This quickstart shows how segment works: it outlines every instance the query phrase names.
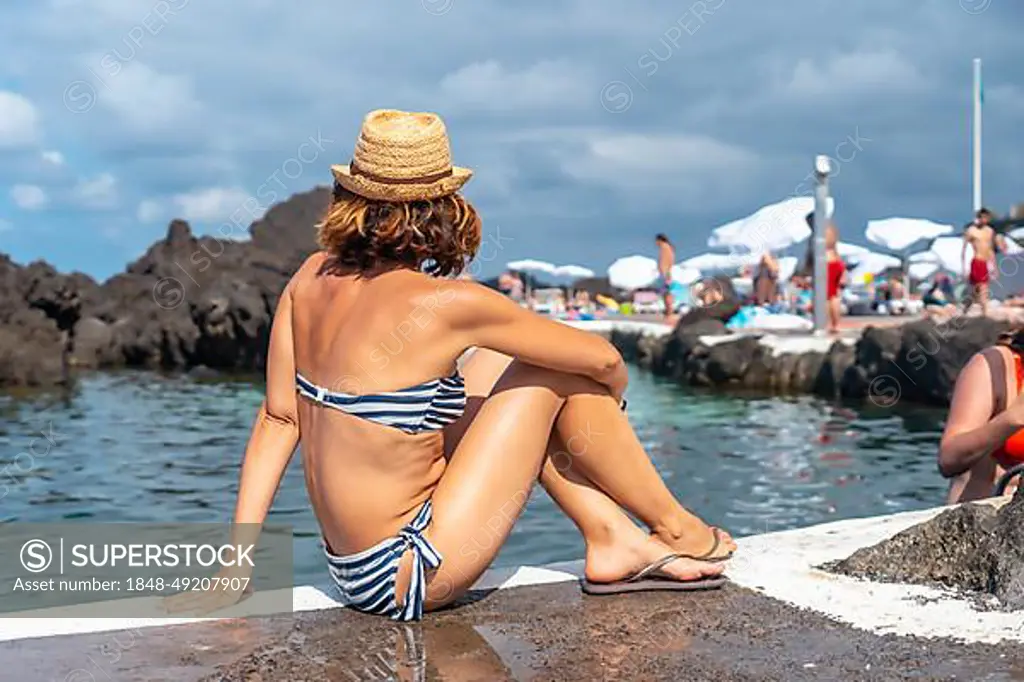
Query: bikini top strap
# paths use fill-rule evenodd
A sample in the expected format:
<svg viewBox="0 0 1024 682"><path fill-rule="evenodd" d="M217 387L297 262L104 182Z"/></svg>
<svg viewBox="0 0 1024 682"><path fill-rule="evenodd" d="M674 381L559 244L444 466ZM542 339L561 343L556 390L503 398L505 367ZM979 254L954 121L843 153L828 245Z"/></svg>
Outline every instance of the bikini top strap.
<svg viewBox="0 0 1024 682"><path fill-rule="evenodd" d="M992 387L992 401L993 405L992 416L1002 413L1007 408L1006 381L1006 366L1004 356L997 347L989 347L982 351L982 355L989 367ZM1021 361L1018 354L1014 353L1017 369L1018 391L1020 384Z"/></svg>
<svg viewBox="0 0 1024 682"><path fill-rule="evenodd" d="M1020 353L1015 350L1012 350L1016 371L1016 393L1019 395L1024 384L1024 362Z"/></svg>

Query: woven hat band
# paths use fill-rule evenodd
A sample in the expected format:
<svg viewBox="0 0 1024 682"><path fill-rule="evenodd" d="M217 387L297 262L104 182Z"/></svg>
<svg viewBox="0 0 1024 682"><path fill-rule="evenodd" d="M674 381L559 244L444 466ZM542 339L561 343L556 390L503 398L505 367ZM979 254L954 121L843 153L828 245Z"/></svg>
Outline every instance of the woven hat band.
<svg viewBox="0 0 1024 682"><path fill-rule="evenodd" d="M398 185L405 185L428 184L453 176L453 171L451 167L441 172L423 176L411 178L391 178L375 174L362 169L353 159L349 165L349 171L352 176L360 176L381 184Z"/></svg>

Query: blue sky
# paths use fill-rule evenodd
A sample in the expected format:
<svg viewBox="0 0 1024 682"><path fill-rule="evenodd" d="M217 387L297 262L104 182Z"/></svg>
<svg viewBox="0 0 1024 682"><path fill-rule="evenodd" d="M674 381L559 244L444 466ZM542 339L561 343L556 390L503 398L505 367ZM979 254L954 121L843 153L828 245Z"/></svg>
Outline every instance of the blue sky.
<svg viewBox="0 0 1024 682"><path fill-rule="evenodd" d="M681 257L702 252L710 229L794 194L803 185L815 153L836 158L836 218L845 240L859 242L867 219L901 215L961 224L970 217L970 59L982 56L985 66L985 203L1001 213L1024 198L1024 41L1020 40L1024 6L1015 0L795 0L611 1L603 0L405 0L383 3L156 0L39 0L5 5L0 30L0 248L22 262L40 258L105 279L165 234L169 219L184 216L198 233L239 235L267 203L330 180L329 164L347 161L362 115L378 107L439 111L448 122L456 162L477 171L465 192L478 206L501 252L490 256L482 271L491 275L507 260L534 257L604 269L615 256L651 252L651 235L663 230L676 240Z"/></svg>

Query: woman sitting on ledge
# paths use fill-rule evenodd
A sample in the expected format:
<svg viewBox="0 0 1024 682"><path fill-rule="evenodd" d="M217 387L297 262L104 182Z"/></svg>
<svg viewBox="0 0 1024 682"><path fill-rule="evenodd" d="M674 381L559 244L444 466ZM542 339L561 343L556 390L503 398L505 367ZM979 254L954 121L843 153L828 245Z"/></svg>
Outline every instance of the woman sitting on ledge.
<svg viewBox="0 0 1024 682"><path fill-rule="evenodd" d="M1011 495L1016 489L1016 478L1012 472L1024 470L1024 351L1024 329L1004 334L997 344L976 354L963 369L957 379L945 428L941 441L938 462L940 471L944 477L952 479L947 505L991 497L997 483L1007 482L1004 492Z"/></svg>
<svg viewBox="0 0 1024 682"><path fill-rule="evenodd" d="M350 165L334 166L335 193L317 234L323 251L310 257L288 284L277 307L270 339L266 395L245 454L234 523L262 524L287 465L300 439L307 490L324 538L326 565L349 607L408 621L450 603L470 588L494 559L538 481L579 528L586 543L585 591L601 594L648 589L707 589L722 586L723 563L736 548L732 538L689 513L670 493L635 435L623 411L628 372L619 353L603 338L539 316L477 283L452 279L474 256L481 242L481 222L475 210L458 192L472 171L452 166L445 125L437 115L384 110L366 116ZM630 513L651 529L649 533L633 524ZM476 349L460 367L459 359L470 349Z"/></svg>

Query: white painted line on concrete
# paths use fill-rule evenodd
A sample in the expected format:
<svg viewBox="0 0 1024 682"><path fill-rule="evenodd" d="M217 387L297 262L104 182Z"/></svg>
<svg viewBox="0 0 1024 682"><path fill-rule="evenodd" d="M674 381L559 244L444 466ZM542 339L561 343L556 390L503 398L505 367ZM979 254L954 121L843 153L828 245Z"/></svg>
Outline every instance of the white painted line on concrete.
<svg viewBox="0 0 1024 682"><path fill-rule="evenodd" d="M860 548L873 545L911 526L929 519L948 508L939 508L882 517L842 521L808 528L745 538L739 542L741 550L730 564L728 574L735 583L788 603L813 610L855 627L879 634L915 635L922 637L945 637L967 642L997 643L1003 640L1024 642L1024 612L978 611L972 603L948 591L920 586L871 582L824 572L813 567L831 561L845 558Z"/></svg>

